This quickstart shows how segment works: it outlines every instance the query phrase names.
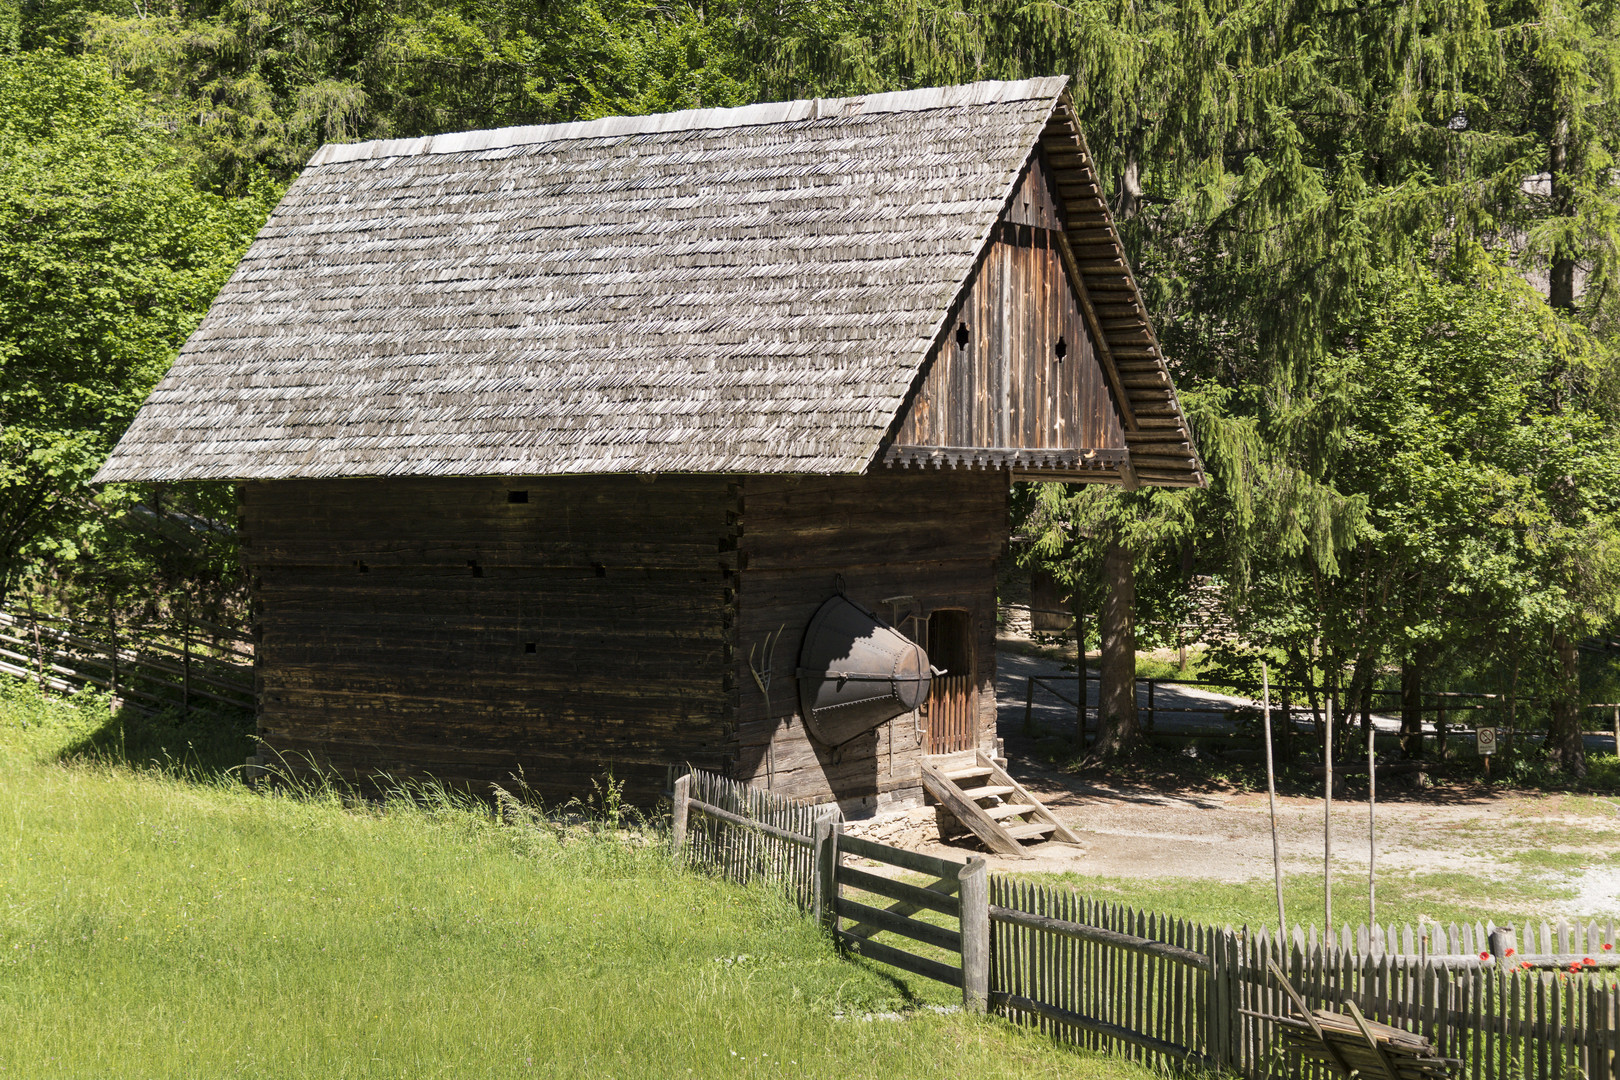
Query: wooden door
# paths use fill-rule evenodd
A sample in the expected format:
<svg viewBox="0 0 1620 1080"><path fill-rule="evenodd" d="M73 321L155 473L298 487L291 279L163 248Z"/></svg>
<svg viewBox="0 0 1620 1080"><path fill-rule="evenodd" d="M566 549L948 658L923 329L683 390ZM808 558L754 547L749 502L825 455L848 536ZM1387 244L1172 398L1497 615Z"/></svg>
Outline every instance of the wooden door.
<svg viewBox="0 0 1620 1080"><path fill-rule="evenodd" d="M924 751L929 754L943 754L974 749L978 744L977 697L972 651L971 617L967 611L941 610L931 614L928 625L928 654L933 667L945 669L946 674L933 679L929 698Z"/></svg>

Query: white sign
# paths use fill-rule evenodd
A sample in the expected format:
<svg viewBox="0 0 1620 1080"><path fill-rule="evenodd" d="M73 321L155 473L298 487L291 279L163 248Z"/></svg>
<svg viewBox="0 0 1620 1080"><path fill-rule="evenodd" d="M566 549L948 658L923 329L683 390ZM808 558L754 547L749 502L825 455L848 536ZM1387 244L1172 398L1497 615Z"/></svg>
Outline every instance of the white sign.
<svg viewBox="0 0 1620 1080"><path fill-rule="evenodd" d="M1482 756L1494 754L1497 748L1497 730L1493 727L1481 727L1476 730L1477 753Z"/></svg>

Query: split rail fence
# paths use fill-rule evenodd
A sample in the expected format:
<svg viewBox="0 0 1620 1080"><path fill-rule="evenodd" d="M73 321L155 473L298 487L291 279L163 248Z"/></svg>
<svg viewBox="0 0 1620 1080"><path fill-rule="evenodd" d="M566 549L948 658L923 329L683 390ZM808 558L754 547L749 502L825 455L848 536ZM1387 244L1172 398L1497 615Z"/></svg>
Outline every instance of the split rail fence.
<svg viewBox="0 0 1620 1080"><path fill-rule="evenodd" d="M223 707L250 711L254 704L253 653L249 637L241 632L199 620L182 621L178 626L122 625L116 621L97 623L0 609L0 672L37 682L41 688L69 694L90 686L108 693L114 705L154 713L172 709L184 715L196 708Z"/></svg>
<svg viewBox="0 0 1620 1080"><path fill-rule="evenodd" d="M1352 1002L1366 1018L1425 1036L1448 1062L1451 1075L1468 1080L1610 1080L1620 1075L1620 969L1614 924L1553 927L1445 926L1345 928L1331 941L1296 927L1291 935L1217 927L1105 903L1064 890L989 874L979 857L959 863L844 835L835 807L810 807L696 770L675 783L676 858L740 882L764 881L787 891L850 951L961 989L966 1008L992 1010L1079 1046L1118 1053L1153 1066L1189 1063L1255 1080L1326 1080L1347 1074L1329 1062L1308 1060L1283 1048L1281 1020L1298 1015L1273 965L1310 1007L1342 1011ZM891 876L896 870L923 876L920 884Z"/></svg>
<svg viewBox="0 0 1620 1080"><path fill-rule="evenodd" d="M1204 730L1156 731L1158 714L1199 715L1229 719L1236 708L1260 709L1261 701L1254 697L1246 707L1223 702L1200 705L1179 701L1161 706L1158 689L1167 686L1209 687L1230 694L1231 684L1199 679L1149 678L1137 680L1139 691L1145 688L1145 701L1140 707L1144 731L1163 740L1254 739L1258 737L1239 735L1224 727ZM1418 712L1433 716L1434 733L1444 752L1447 736L1471 737L1478 726L1489 723L1485 718L1458 724L1459 714L1480 713L1493 714L1502 723L1507 723L1513 711L1506 695L1447 691L1425 691ZM1026 675L1024 722L1027 731L1033 724L1037 689L1075 711L1076 730L1084 736L1094 731L1095 706L1085 703L1087 695L1079 675ZM1321 702L1334 692L1330 687L1273 685L1272 713L1286 743L1300 724L1318 723L1322 720ZM1620 753L1620 703L1598 702L1584 707L1603 728L1592 727L1584 734L1610 738ZM1372 688L1369 695L1399 701L1401 690ZM1100 674L1087 670L1084 682L1099 681ZM1317 694L1315 706L1307 703ZM1522 703L1534 703L1535 699L1524 699Z"/></svg>

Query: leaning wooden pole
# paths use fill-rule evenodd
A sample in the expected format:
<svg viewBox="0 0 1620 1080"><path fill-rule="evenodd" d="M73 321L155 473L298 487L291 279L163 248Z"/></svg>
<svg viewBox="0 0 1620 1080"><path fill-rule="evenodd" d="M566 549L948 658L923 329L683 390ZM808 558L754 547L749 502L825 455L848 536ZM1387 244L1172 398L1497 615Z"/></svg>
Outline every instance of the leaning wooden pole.
<svg viewBox="0 0 1620 1080"><path fill-rule="evenodd" d="M1333 698L1328 694L1325 715L1325 745L1324 749L1325 767L1324 855L1324 892L1325 932L1330 941L1332 933L1332 908L1331 885L1332 857L1331 818L1333 779Z"/></svg>
<svg viewBox="0 0 1620 1080"><path fill-rule="evenodd" d="M1261 667L1263 694L1263 728L1270 814L1270 821L1277 906L1279 917L1279 939L1286 938L1287 926L1284 902L1283 881L1280 860L1280 848L1276 800L1269 680L1267 665L1262 660Z"/></svg>
<svg viewBox="0 0 1620 1080"><path fill-rule="evenodd" d="M1376 883L1375 870L1376 848L1376 816L1375 811L1376 789L1376 772L1375 723L1368 716L1367 731L1367 754L1369 773L1368 809L1369 813L1369 856L1368 873L1369 927L1376 925Z"/></svg>

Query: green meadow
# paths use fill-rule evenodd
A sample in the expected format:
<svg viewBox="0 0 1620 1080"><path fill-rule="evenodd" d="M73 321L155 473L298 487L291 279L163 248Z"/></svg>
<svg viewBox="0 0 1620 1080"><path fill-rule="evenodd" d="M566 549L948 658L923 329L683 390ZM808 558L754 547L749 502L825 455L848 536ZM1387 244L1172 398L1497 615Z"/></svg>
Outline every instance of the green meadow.
<svg viewBox="0 0 1620 1080"><path fill-rule="evenodd" d="M739 888L673 867L657 832L498 821L485 806L429 792L368 804L328 791L262 793L181 746L152 763L119 750L153 734L108 728L100 702L73 707L8 681L0 690L0 1033L0 1077L811 1077L1147 1077L1135 1066L1067 1048L1002 1021L935 1009L949 994L838 954L792 907L765 890Z"/></svg>

